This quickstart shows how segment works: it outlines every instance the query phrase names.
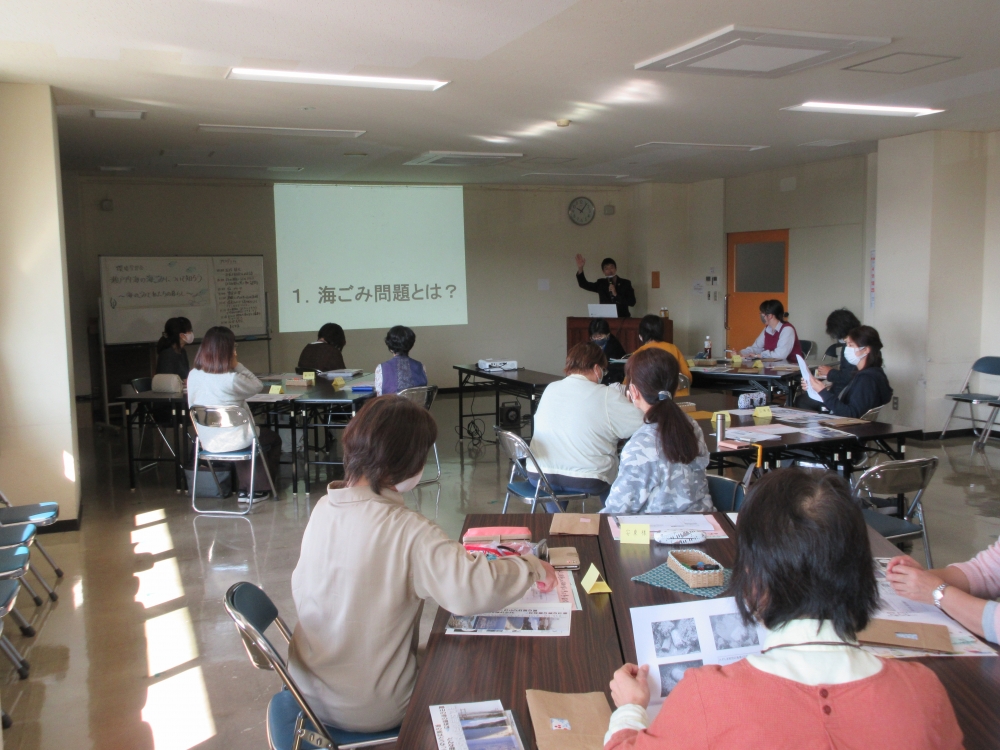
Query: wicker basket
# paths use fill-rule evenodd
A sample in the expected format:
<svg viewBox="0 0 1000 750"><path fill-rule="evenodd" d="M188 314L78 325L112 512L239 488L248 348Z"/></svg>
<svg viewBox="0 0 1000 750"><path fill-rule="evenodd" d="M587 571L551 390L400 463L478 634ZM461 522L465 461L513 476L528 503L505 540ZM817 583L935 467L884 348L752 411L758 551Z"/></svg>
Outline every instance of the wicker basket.
<svg viewBox="0 0 1000 750"><path fill-rule="evenodd" d="M724 585L724 568L720 563L701 551L695 550L678 550L669 552L667 563L668 567L673 571L692 588L699 588L719 586ZM707 564L714 564L719 566L717 570L703 571L692 570L686 565L693 565L699 562Z"/></svg>

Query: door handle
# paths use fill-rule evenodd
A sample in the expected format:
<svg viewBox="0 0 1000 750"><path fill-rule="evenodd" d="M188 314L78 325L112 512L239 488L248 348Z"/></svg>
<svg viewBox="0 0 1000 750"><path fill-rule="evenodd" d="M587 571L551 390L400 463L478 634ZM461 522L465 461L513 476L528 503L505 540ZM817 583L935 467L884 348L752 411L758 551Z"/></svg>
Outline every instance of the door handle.
<svg viewBox="0 0 1000 750"><path fill-rule="evenodd" d="M727 293L724 298L724 330L730 330L728 319L728 312L729 296Z"/></svg>

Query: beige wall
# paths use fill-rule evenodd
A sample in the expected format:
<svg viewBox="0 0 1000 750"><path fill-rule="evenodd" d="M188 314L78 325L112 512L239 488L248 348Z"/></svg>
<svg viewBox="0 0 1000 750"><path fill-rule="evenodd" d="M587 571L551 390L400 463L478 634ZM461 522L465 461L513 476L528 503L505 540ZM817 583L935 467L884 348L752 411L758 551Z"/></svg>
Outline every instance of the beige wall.
<svg viewBox="0 0 1000 750"><path fill-rule="evenodd" d="M50 87L42 85L0 84L0 327L4 331L0 339L0 488L15 503L58 501L62 520L76 519L79 505L78 453L68 316L67 272L63 228L57 132Z"/></svg>
<svg viewBox="0 0 1000 750"><path fill-rule="evenodd" d="M565 316L587 314L586 304L597 301L596 295L579 289L575 280L575 253L586 256L588 278L593 278L603 257L616 256L622 276L634 279L641 297L644 288L634 273L626 235L630 212L625 188L466 187L465 198L469 325L416 328L418 340L413 355L427 365L431 381L448 388L458 383L451 365L493 356L514 358L532 369L560 373L565 359ZM71 233L69 250L74 339L81 354L75 363L79 393L90 393L89 367L85 354L87 318L96 317L99 292L98 255L225 254L263 254L269 301L276 298L275 244L272 190L270 183L219 181L152 180L80 177L66 174L66 210L79 225L79 231ZM384 330L348 331L347 365L370 369L388 357L383 342ZM276 334L271 348L274 370L294 369L301 348L315 337L313 333ZM580 195L588 195L597 205L597 215L591 224L582 228L569 221L566 211L570 201ZM249 342L240 345L240 358L255 371L267 370L266 344ZM104 197L113 199L114 211L100 211L98 204ZM272 330L277 330L279 311L271 305ZM614 215L605 216L602 207L610 202L617 207ZM548 279L549 290L539 290L539 279Z"/></svg>
<svg viewBox="0 0 1000 750"><path fill-rule="evenodd" d="M980 345L980 356L1000 356L1000 133L989 133L987 140L987 168L985 193L984 250L982 281L982 303ZM1000 389L994 379L989 385L1000 394Z"/></svg>

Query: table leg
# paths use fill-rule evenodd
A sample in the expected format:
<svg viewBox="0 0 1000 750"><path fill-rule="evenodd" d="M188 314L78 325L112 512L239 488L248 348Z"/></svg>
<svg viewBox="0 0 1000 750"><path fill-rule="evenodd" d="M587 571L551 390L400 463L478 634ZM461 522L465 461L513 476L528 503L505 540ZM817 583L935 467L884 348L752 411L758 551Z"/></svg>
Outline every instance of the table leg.
<svg viewBox="0 0 1000 750"><path fill-rule="evenodd" d="M500 424L500 381L497 379L494 380L495 388L495 420L494 427Z"/></svg>
<svg viewBox="0 0 1000 750"><path fill-rule="evenodd" d="M134 412L130 404L126 404L125 413L125 427L127 435L127 451L130 486L130 490L135 492L136 486L136 477L134 453L133 437Z"/></svg>
<svg viewBox="0 0 1000 750"><path fill-rule="evenodd" d="M173 404L171 408L174 433L175 454L175 491L179 494L184 490L185 482L183 468L183 455L181 450L180 423L177 406Z"/></svg>
<svg viewBox="0 0 1000 750"><path fill-rule="evenodd" d="M305 491L308 496L311 492L311 481L309 459L309 420L306 410L302 410L303 424L303 443L304 461L305 483Z"/></svg>
<svg viewBox="0 0 1000 750"><path fill-rule="evenodd" d="M292 448L292 485L293 497L297 496L298 480L298 450L295 409L292 407L289 413L289 420Z"/></svg>
<svg viewBox="0 0 1000 750"><path fill-rule="evenodd" d="M460 438L464 436L464 394L466 379L461 371L457 371L458 375L459 405L459 432Z"/></svg>

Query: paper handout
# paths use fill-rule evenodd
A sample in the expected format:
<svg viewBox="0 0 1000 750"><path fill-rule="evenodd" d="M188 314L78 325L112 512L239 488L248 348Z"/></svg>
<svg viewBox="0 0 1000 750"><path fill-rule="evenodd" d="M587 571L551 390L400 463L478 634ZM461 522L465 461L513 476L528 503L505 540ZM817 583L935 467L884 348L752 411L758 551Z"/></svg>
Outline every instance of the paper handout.
<svg viewBox="0 0 1000 750"><path fill-rule="evenodd" d="M526 694L538 750L602 750L604 735L608 728L611 712L606 695L602 692L567 694L529 689Z"/></svg>
<svg viewBox="0 0 1000 750"><path fill-rule="evenodd" d="M605 593L611 593L611 589L602 578L600 572L592 562L581 582L581 586L588 594Z"/></svg>
<svg viewBox="0 0 1000 750"><path fill-rule="evenodd" d="M801 355L796 355L796 357L802 377L802 381L805 386L809 396L814 400L819 402L823 402L822 398L816 390L811 386L811 373L805 361Z"/></svg>
<svg viewBox="0 0 1000 750"><path fill-rule="evenodd" d="M510 711L505 711L500 700L471 703L435 705L429 706L436 740L439 750L469 750L473 748L487 747L493 750L523 750L524 747Z"/></svg>
<svg viewBox="0 0 1000 750"><path fill-rule="evenodd" d="M682 530L701 531L709 538L724 539L728 536L714 517L710 514L669 514L665 515L643 514L636 515L609 515L608 520L613 539L617 541L621 539L621 525L639 522L649 525L651 534L663 531L677 531Z"/></svg>

